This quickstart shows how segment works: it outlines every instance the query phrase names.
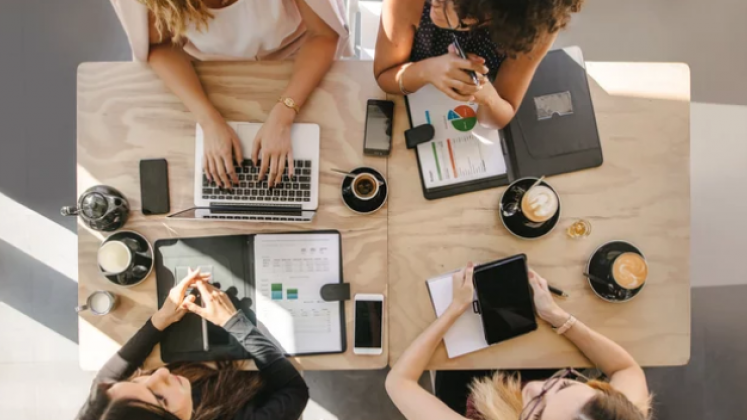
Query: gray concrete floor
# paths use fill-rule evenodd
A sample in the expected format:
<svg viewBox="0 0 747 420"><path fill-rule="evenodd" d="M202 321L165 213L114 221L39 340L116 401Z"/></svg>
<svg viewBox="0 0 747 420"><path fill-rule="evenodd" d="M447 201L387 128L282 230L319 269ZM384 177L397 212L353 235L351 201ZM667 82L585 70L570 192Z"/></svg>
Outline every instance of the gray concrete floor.
<svg viewBox="0 0 747 420"><path fill-rule="evenodd" d="M77 302L75 220L61 218L58 207L75 201L75 72L79 62L129 60L129 48L109 2L101 0L0 0L0 189L0 396L0 419L72 418L88 390L93 373L79 371L77 359L77 322L72 308ZM648 369L652 391L656 394L656 418L663 420L744 418L747 403L742 396L747 373L744 321L747 316L747 280L741 272L742 240L747 232L747 201L734 197L727 214L712 204L724 179L735 185L747 182L747 59L743 44L747 37L747 2L740 0L632 0L626 1L592 0L558 41L558 45L580 45L589 61L683 61L691 65L693 85L692 132L693 345L691 362L687 367ZM382 390L385 371L375 372L307 373L313 401L308 419L368 419L401 418Z"/></svg>

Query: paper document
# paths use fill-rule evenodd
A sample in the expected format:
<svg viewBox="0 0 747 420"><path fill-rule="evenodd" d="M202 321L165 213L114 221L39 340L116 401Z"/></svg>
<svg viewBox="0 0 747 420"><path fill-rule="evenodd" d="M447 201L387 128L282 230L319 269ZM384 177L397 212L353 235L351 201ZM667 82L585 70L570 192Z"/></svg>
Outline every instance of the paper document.
<svg viewBox="0 0 747 420"><path fill-rule="evenodd" d="M428 123L434 126L435 134L433 140L418 145L418 156L426 189L458 184L502 175L507 172L500 139L501 133L497 130L483 127L477 121L477 105L453 100L432 85L428 84L416 92L407 96L408 105L413 127Z"/></svg>
<svg viewBox="0 0 747 420"><path fill-rule="evenodd" d="M256 304L256 311L261 331L278 344L288 354L298 354L342 351L340 302L325 302L319 293L325 284L340 283L339 234L284 234L279 235L256 235L254 245Z"/></svg>
<svg viewBox="0 0 747 420"><path fill-rule="evenodd" d="M485 337L480 315L473 312L471 306L461 315L446 333L443 338L446 348L448 357L453 358L488 347ZM442 276L427 280L426 284L429 289L431 298L437 317L442 316L452 302L453 290L452 272Z"/></svg>

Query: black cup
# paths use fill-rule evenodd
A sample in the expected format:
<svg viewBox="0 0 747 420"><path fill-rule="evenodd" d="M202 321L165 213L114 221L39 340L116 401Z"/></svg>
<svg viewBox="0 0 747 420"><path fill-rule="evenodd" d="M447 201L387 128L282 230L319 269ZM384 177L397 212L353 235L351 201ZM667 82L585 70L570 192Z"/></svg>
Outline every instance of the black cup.
<svg viewBox="0 0 747 420"><path fill-rule="evenodd" d="M107 273L100 265L99 268L103 275L111 282L116 285L130 287L138 284L145 280L152 271L154 265L152 248L149 242L141 235L132 231L120 231L108 237L101 245L114 241L120 242L129 248L132 257L130 263L126 269L119 273Z"/></svg>
<svg viewBox="0 0 747 420"><path fill-rule="evenodd" d="M548 234L553 230L559 221L561 209L561 205L559 197L556 191L547 183L544 181L538 184L549 188L558 196L558 208L555 214L549 219L543 222L535 222L529 219L522 213L521 206L521 201L526 191L530 189L538 179L536 178L523 178L513 182L504 192L500 199L499 216L502 222L508 231L519 238L526 239L536 239Z"/></svg>
<svg viewBox="0 0 747 420"><path fill-rule="evenodd" d="M347 176L343 179L341 187L341 193L343 202L351 211L362 214L367 214L372 213L378 210L385 204L388 194L386 179L376 169L365 167L360 167L348 172L357 175L365 173L371 175L378 181L378 185L367 185L367 183L372 183L370 178L363 178L363 182L357 182L358 191L353 191L355 180ZM374 191L377 187L378 191Z"/></svg>

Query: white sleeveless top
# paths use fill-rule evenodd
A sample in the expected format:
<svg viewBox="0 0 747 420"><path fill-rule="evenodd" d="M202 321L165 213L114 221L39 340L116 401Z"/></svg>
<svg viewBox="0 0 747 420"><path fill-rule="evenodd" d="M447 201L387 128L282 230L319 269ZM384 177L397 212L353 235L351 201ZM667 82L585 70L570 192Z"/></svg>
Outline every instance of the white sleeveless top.
<svg viewBox="0 0 747 420"><path fill-rule="evenodd" d="M208 27L199 32L193 22L184 34L187 41L184 50L198 60L243 60L284 59L295 53L300 46L300 40L305 32L302 17L294 0L237 0L236 2L220 9L209 9L214 18L208 20Z"/></svg>

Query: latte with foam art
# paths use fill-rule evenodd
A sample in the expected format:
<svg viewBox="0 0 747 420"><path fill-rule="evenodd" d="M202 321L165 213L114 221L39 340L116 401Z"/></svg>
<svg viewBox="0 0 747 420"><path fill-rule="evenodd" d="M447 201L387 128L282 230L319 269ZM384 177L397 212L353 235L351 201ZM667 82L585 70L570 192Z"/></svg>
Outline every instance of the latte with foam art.
<svg viewBox="0 0 747 420"><path fill-rule="evenodd" d="M621 287L630 290L639 288L646 280L648 272L647 264L644 258L636 253L628 252L620 255L615 259L612 269L612 274L614 281Z"/></svg>
<svg viewBox="0 0 747 420"><path fill-rule="evenodd" d="M526 192L523 196L521 202L521 209L523 214L531 221L540 223L551 219L557 211L559 206L558 197L552 189L543 185L538 185Z"/></svg>

